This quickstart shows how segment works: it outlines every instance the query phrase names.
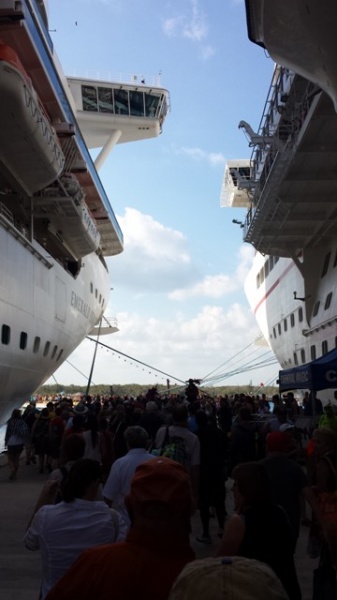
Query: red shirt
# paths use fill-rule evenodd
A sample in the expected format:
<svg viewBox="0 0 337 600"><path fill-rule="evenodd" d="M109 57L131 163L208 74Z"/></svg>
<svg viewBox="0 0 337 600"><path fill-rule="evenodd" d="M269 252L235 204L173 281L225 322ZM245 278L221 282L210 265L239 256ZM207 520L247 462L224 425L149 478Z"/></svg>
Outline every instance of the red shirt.
<svg viewBox="0 0 337 600"><path fill-rule="evenodd" d="M74 564L48 594L46 600L73 600L77 598L84 600L134 600L138 598L146 598L146 600L167 600L170 591L174 581L185 565L194 559L195 555L189 544L187 539L182 539L175 536L170 537L147 530L131 528L125 542L118 543L96 547L83 552Z"/></svg>

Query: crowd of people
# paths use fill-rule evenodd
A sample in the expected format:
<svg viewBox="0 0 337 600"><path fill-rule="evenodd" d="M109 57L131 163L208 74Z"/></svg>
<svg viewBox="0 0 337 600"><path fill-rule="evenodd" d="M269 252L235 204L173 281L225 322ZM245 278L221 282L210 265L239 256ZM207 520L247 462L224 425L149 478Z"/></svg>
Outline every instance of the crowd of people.
<svg viewBox="0 0 337 600"><path fill-rule="evenodd" d="M336 533L322 506L321 498L337 491L337 417L331 405L319 411L315 427L303 445L303 436L296 426L296 420L308 407L300 408L291 392L285 398L275 395L270 403L264 393L258 397L245 394L210 398L189 385L189 394L161 396L155 388L139 398L83 397L75 406L70 398L52 398L40 412L32 401L24 412L15 410L7 425L6 440L11 482L17 478L20 455L25 451L26 465L48 474L49 478L42 490L26 532L25 544L28 549L40 551L42 559L41 600L74 597L107 599L113 597L127 600L140 592L150 600L190 598L202 572L211 587L218 581L227 590L226 572L233 574L237 592L232 599L245 600L251 588L237 576L244 568L248 578L261 580L260 598L300 600L302 596L295 567L294 556L301 525L308 526L308 552L329 570L330 587L336 583L337 552ZM208 560L196 562L191 543L191 536L210 550ZM226 489L226 481L232 481L235 512L227 516ZM212 514L216 519L218 530L215 552L210 529ZM197 512L200 522L200 532L191 531L191 516ZM200 600L210 598L201 582L198 591Z"/></svg>

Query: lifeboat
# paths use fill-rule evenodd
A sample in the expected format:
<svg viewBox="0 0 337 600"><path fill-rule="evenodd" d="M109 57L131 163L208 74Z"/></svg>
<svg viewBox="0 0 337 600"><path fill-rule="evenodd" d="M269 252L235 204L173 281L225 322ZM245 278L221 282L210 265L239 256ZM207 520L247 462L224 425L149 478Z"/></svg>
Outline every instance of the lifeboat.
<svg viewBox="0 0 337 600"><path fill-rule="evenodd" d="M10 47L0 43L0 169L12 187L30 196L53 182L63 172L65 159L56 134L44 110L32 85L31 81L17 55Z"/></svg>
<svg viewBox="0 0 337 600"><path fill-rule="evenodd" d="M85 195L78 181L74 175L66 173L60 178L59 183L62 187L63 191L62 196L58 187L52 187L44 190L43 195L36 197L34 207L34 214L37 219L41 218L48 221L48 231L53 236L67 249L74 258L78 259L96 251L99 247L101 238L95 223L91 216L85 201Z"/></svg>

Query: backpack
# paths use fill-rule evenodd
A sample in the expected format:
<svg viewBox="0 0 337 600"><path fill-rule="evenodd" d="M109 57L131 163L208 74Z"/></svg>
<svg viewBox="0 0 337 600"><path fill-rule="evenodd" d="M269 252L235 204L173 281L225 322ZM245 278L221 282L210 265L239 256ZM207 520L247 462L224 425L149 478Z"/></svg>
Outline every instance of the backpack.
<svg viewBox="0 0 337 600"><path fill-rule="evenodd" d="M152 450L152 454L159 456L163 456L175 461L179 463L188 470L189 467L189 459L188 455L186 451L186 446L185 441L182 437L178 436L171 436L169 433L169 427L167 425L164 439L161 448Z"/></svg>

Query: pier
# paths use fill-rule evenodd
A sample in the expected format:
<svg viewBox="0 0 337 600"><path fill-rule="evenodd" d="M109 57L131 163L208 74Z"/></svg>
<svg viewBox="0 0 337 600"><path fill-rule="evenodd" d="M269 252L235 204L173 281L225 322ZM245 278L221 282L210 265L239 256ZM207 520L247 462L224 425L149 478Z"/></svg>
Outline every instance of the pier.
<svg viewBox="0 0 337 600"><path fill-rule="evenodd" d="M8 480L9 473L6 455L2 454L0 458L0 512L1 534L0 554L1 574L1 600L38 600L41 568L39 552L32 552L25 548L22 540L29 520L42 486L48 478L48 474L39 474L37 465L26 465L22 455L17 481L12 482ZM317 565L318 560L313 560L308 557L306 551L308 528L302 527L296 553L296 567L302 591L302 600L312 600L312 584L313 570ZM213 555L218 544L216 519L211 519L211 534L213 542L210 546L196 541L196 537L202 530L198 511L193 517L191 542L198 559ZM232 496L230 491L232 482L227 480L227 509L229 513L233 511Z"/></svg>

